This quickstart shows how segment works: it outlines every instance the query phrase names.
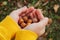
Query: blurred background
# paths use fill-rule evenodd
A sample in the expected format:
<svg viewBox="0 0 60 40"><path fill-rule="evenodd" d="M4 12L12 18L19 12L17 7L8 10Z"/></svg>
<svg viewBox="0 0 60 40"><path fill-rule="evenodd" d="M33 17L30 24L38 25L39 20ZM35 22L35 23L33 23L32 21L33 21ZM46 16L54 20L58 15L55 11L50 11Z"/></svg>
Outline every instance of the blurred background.
<svg viewBox="0 0 60 40"><path fill-rule="evenodd" d="M60 40L60 0L0 0L0 21L2 21L6 16L10 14L11 11L12 13L12 11L24 6L30 7L33 6L38 9L38 8L41 9L42 9L43 13L43 14L45 17L49 17L50 22L51 23L47 25L45 34L43 36L42 38L41 36L42 40Z"/></svg>

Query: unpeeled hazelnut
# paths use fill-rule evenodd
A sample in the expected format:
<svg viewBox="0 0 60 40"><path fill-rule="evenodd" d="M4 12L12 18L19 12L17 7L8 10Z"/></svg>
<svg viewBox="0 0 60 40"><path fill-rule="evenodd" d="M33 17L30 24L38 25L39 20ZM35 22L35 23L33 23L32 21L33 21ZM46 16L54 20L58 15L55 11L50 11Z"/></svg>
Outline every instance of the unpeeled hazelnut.
<svg viewBox="0 0 60 40"><path fill-rule="evenodd" d="M26 25L27 24L23 22L22 24L21 22L21 27L23 27L23 29Z"/></svg>
<svg viewBox="0 0 60 40"><path fill-rule="evenodd" d="M28 18L29 17L25 16L23 18L26 23L28 19Z"/></svg>
<svg viewBox="0 0 60 40"><path fill-rule="evenodd" d="M21 18L19 18L19 23L21 23L25 21Z"/></svg>
<svg viewBox="0 0 60 40"><path fill-rule="evenodd" d="M51 24L52 23L52 19L50 17L48 20L48 24Z"/></svg>
<svg viewBox="0 0 60 40"><path fill-rule="evenodd" d="M31 24L32 23L27 23L27 26Z"/></svg>
<svg viewBox="0 0 60 40"><path fill-rule="evenodd" d="M28 19L27 23L32 23L32 19Z"/></svg>

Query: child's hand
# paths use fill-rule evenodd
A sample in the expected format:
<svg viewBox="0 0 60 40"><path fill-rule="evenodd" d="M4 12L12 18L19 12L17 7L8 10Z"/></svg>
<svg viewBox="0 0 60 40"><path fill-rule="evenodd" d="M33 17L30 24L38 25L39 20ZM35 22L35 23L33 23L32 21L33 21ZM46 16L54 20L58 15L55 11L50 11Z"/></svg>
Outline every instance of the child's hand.
<svg viewBox="0 0 60 40"><path fill-rule="evenodd" d="M13 13L12 11L10 15L18 24L19 16L20 15L22 14L20 13L24 13L26 15L24 12L28 12L29 14L29 12L34 10L34 7L27 8L26 6L25 6L21 8L13 11Z"/></svg>
<svg viewBox="0 0 60 40"><path fill-rule="evenodd" d="M24 28L24 29L33 31L34 32L40 36L41 35L45 32L45 26L46 26L48 22L48 18L45 18L42 14L41 10L36 10L36 13L38 16L37 16L40 21L39 23L34 23ZM27 8L29 12L31 10L35 10L33 7L32 7L28 9L27 7L23 7L23 8L18 9L12 12L10 15L18 24L19 16L22 12L27 12ZM35 14L31 15L33 14L30 14L32 19L36 17L34 16Z"/></svg>
<svg viewBox="0 0 60 40"><path fill-rule="evenodd" d="M48 18L45 18L42 14L41 10L37 10L36 12L38 16L38 17L40 20L40 22L31 24L32 25L29 25L23 29L34 31L32 32L34 32L39 36L41 36L45 31L45 27L48 23Z"/></svg>
<svg viewBox="0 0 60 40"><path fill-rule="evenodd" d="M21 13L26 11L27 9L26 5L25 7L23 7L19 9L13 11L10 15L13 19L14 20L17 22L18 22L19 16Z"/></svg>

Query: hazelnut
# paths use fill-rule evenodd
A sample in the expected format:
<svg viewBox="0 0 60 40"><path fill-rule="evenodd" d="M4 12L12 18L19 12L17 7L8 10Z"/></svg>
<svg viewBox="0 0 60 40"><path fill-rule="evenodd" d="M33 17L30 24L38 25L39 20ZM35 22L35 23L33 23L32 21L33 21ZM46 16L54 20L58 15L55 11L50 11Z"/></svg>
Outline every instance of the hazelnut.
<svg viewBox="0 0 60 40"><path fill-rule="evenodd" d="M53 38L49 38L49 40L53 40Z"/></svg>
<svg viewBox="0 0 60 40"><path fill-rule="evenodd" d="M19 23L21 23L25 21L21 18L19 18Z"/></svg>
<svg viewBox="0 0 60 40"><path fill-rule="evenodd" d="M28 19L28 18L29 17L25 16L23 18L26 23Z"/></svg>
<svg viewBox="0 0 60 40"><path fill-rule="evenodd" d="M31 24L32 23L27 23L27 26Z"/></svg>
<svg viewBox="0 0 60 40"><path fill-rule="evenodd" d="M32 23L32 19L28 19L27 23Z"/></svg>
<svg viewBox="0 0 60 40"><path fill-rule="evenodd" d="M26 25L27 24L23 22L22 24L21 22L21 27L23 27L23 29Z"/></svg>
<svg viewBox="0 0 60 40"><path fill-rule="evenodd" d="M50 18L49 17L48 24L51 24L52 23L52 19Z"/></svg>

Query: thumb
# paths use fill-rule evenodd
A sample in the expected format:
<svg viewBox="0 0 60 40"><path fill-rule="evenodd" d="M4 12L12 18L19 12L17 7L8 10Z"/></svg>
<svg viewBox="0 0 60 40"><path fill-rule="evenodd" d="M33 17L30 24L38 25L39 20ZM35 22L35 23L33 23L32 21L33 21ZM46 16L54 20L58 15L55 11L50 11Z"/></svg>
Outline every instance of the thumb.
<svg viewBox="0 0 60 40"><path fill-rule="evenodd" d="M46 17L42 19L38 24L38 27L39 25L41 29L45 27L48 23L48 18Z"/></svg>
<svg viewBox="0 0 60 40"><path fill-rule="evenodd" d="M44 18L38 23L37 24L37 30L34 31L39 35L37 36L41 36L45 31L45 27L48 23L48 18ZM35 27L36 27L36 26L35 25Z"/></svg>
<svg viewBox="0 0 60 40"><path fill-rule="evenodd" d="M27 7L25 6L19 9L15 10L12 12L11 13L9 16L13 18L17 23L19 18L20 13L25 12L27 9Z"/></svg>

